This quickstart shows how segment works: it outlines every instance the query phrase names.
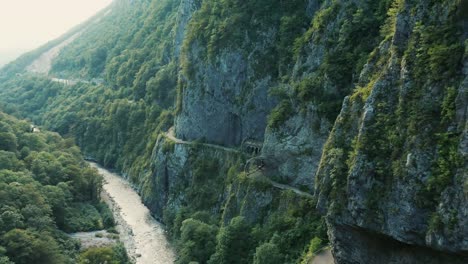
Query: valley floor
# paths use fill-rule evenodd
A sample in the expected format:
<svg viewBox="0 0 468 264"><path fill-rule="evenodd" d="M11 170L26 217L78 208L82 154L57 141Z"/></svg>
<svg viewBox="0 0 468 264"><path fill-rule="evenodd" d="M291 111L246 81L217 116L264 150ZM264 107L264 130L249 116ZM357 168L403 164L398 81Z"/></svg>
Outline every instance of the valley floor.
<svg viewBox="0 0 468 264"><path fill-rule="evenodd" d="M162 264L173 263L175 259L175 255L173 250L167 241L163 227L152 217L148 208L143 205L139 196L123 178L102 168L94 163L90 163L91 166L98 169L99 173L104 177L104 183L102 193L103 198L112 210L117 223L117 228L120 234L120 239L124 244L130 257L134 260L136 264Z"/></svg>

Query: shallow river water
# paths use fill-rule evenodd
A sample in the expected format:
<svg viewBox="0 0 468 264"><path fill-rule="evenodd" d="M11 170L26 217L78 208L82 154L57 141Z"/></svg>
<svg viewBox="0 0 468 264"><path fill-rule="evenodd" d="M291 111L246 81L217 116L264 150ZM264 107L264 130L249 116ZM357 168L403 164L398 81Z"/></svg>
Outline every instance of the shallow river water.
<svg viewBox="0 0 468 264"><path fill-rule="evenodd" d="M140 198L136 191L131 188L127 181L118 175L107 170L94 163L90 163L91 166L97 169L104 178L104 182L102 194L102 198L110 207L117 222L117 229L120 234L120 239L124 244L130 256L138 264L160 264L173 263L175 259L175 254L168 242L163 227L151 216L147 207L142 203Z"/></svg>

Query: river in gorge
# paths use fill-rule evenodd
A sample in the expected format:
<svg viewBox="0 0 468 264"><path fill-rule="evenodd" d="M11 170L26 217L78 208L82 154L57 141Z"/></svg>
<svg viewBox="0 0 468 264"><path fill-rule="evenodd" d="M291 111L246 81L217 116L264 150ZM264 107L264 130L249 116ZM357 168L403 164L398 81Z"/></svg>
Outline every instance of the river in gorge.
<svg viewBox="0 0 468 264"><path fill-rule="evenodd" d="M166 237L164 227L152 217L148 208L142 203L139 195L130 185L127 181L120 176L105 169L94 163L90 162L91 166L97 169L104 178L103 190L101 194L102 198L110 207L114 215L117 225L116 227L120 234L120 239L124 244L130 257L133 259L136 264L164 264L173 263L175 259L175 254Z"/></svg>
<svg viewBox="0 0 468 264"><path fill-rule="evenodd" d="M117 224L116 229L119 231L120 239L124 244L129 256L133 259L136 264L165 264L174 263L175 259L175 253L168 241L163 226L152 217L148 208L143 204L139 195L130 185L126 180L117 174L107 170L95 163L89 162L91 166L97 169L100 174L104 177L103 189L101 195L102 199L108 204L112 211ZM329 264L334 263L330 250L327 249L316 255L310 264Z"/></svg>

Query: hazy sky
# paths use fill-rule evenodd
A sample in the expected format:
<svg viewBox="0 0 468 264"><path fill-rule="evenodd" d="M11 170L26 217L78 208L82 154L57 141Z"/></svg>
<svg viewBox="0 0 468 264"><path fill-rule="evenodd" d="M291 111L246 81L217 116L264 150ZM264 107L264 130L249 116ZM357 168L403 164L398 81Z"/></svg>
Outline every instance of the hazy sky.
<svg viewBox="0 0 468 264"><path fill-rule="evenodd" d="M0 66L7 61L10 60L24 52L34 49L49 41L58 37L74 26L84 21L112 2L112 0L0 0Z"/></svg>

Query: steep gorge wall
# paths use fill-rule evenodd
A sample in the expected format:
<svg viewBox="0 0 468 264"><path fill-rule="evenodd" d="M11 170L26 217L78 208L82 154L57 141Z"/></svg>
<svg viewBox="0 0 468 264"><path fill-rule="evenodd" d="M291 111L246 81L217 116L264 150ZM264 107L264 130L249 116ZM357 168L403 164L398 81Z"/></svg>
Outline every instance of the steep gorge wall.
<svg viewBox="0 0 468 264"><path fill-rule="evenodd" d="M339 111L343 98L351 92L368 55L381 40L379 29L384 22L390 1L298 1L272 5L267 1L249 1L242 3L204 1L190 24L188 33L182 52L181 62L182 70L179 79L179 92L175 122L177 137L189 140L201 140L229 146L240 146L246 141L263 142L262 156L269 167L269 176L295 186L312 190L314 185L314 177L321 155L323 146Z"/></svg>
<svg viewBox="0 0 468 264"><path fill-rule="evenodd" d="M277 86L282 76L289 74L291 65L291 50L283 47L301 33L301 29L308 20L305 10L307 3L303 0L298 0L272 4L267 1L247 1L243 2L231 1L202 1L201 7L190 23L182 52L182 69L179 81L179 95L176 122L176 133L178 137L189 140L202 139L210 142L228 146L240 146L245 140L263 141L267 117L277 100L269 95L270 87Z"/></svg>
<svg viewBox="0 0 468 264"><path fill-rule="evenodd" d="M308 11L311 16L309 28L290 45L294 48L294 54L295 62L289 77L276 88L272 89L273 93L280 101L270 115L270 121L265 133L264 149L262 154L275 163L275 167L271 173L273 177L295 186L299 186L312 190L315 184L315 176L322 153L323 147L341 107L342 100L354 89L358 76L368 55L372 50L382 39L379 30L385 20L390 1L364 1L308 1Z"/></svg>
<svg viewBox="0 0 468 264"><path fill-rule="evenodd" d="M140 182L142 196L155 214L162 218L166 208L177 212L181 207L190 205L197 210L208 210L215 214L220 214L221 208L224 199L228 170L233 166L240 163L243 158L241 154L237 152L228 152L221 149L214 148L200 144L179 144L163 136L161 136L155 146L150 163L150 167L146 175L141 175L137 177ZM202 200L195 205L196 196L200 196Z"/></svg>
<svg viewBox="0 0 468 264"><path fill-rule="evenodd" d="M243 232L251 234L243 244L243 250L235 259L246 258L240 263L251 263L254 254L259 246L272 243L280 249L281 263L298 263L303 257L304 251L313 237L320 237L326 241L326 232L323 218L313 210L315 205L310 196L301 196L291 191L273 187L271 183L260 174L253 175L241 172L248 156L234 149L225 149L214 145L201 143L180 143L161 135L155 145L148 170L134 176L138 182L137 187L145 203L159 220L166 224L169 234L176 239L181 239L181 231L189 221L200 221L213 227L228 228L240 217L244 223ZM205 247L208 245L197 245L197 247ZM213 246L213 253L217 252ZM186 263L182 259L180 263ZM213 263L219 263L215 259Z"/></svg>
<svg viewBox="0 0 468 264"><path fill-rule="evenodd" d="M462 8L460 2L420 1L398 1L392 10L393 14L389 21L391 28L383 42L376 48L361 73L357 90L345 100L340 114L326 145L317 176L316 194L319 201L318 207L326 213L330 238L334 247L334 255L339 263L464 263L468 260L466 239L468 235L467 222L467 155L466 140L467 136L466 71L466 28L461 27L466 16L461 13Z"/></svg>
<svg viewBox="0 0 468 264"><path fill-rule="evenodd" d="M200 139L226 145L236 145L251 137L241 124L247 124L245 129L249 130L248 119L256 117L234 110L236 103L230 100L247 95L240 107L248 107L248 101L266 98L278 102L270 115L270 123L256 122L267 130L251 138L264 142L262 153L270 170L268 176L294 185L315 188L320 208L327 216L335 255L340 263L437 263L466 261L466 211L466 127L466 83L461 81L466 74L462 65L464 45L462 3L433 1L422 3L411 1L356 1L347 3L340 1L324 1L312 20L311 28L295 43L299 44L294 68L286 82L279 80L267 86L269 93L266 97L251 93L240 93L248 86L250 63L256 63L255 59L245 60L240 52L234 51L238 42L247 47L251 42L254 49L272 38L265 35L253 42L246 37L220 50L207 65L199 60L208 57L205 46L196 41L187 42L188 63L198 61L196 65L189 64L183 75L181 111L176 118L177 135L189 139ZM322 150L336 116L341 110L322 158ZM363 244L358 249L350 244L355 239ZM365 246L375 241L375 247L366 251ZM254 86L250 91L257 91L262 86ZM212 75L208 69L219 69ZM263 109L256 109L256 113L263 113ZM262 30L263 34L276 31Z"/></svg>

